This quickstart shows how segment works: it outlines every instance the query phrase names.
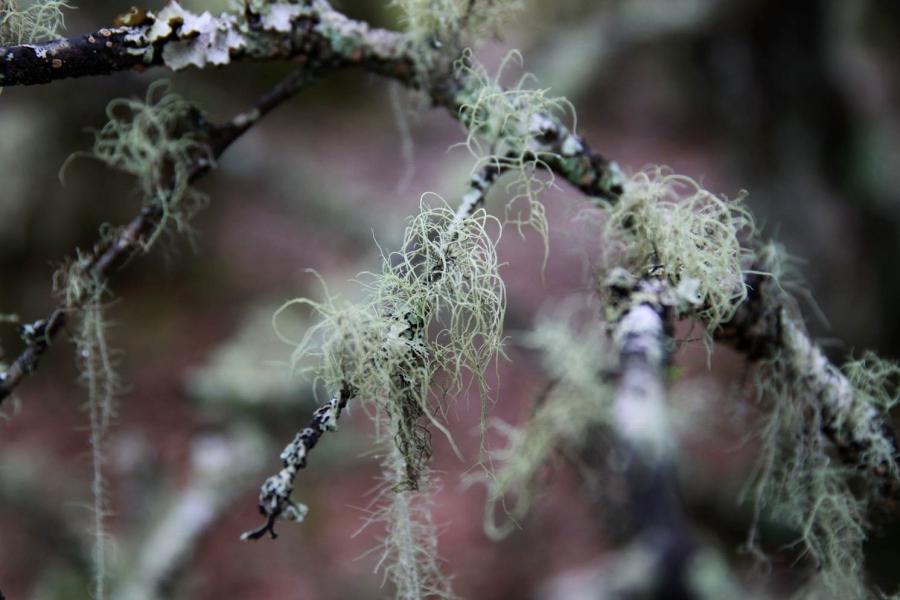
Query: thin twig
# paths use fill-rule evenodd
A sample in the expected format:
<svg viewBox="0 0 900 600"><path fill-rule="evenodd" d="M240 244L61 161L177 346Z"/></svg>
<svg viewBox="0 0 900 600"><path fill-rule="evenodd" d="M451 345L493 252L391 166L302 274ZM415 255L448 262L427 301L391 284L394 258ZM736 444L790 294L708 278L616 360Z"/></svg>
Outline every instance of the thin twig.
<svg viewBox="0 0 900 600"><path fill-rule="evenodd" d="M245 110L226 123L219 125L210 124L198 115L198 130L208 138L210 155L217 160L224 151L260 119L286 100L301 87L312 80L315 75L308 69L299 69L290 74ZM36 369L41 358L64 328L69 315L78 307L77 298L60 304L50 311L48 317L23 328L26 346L4 373L0 373L0 404L31 373ZM107 243L97 243L88 261L85 271L95 282L105 282L116 268L144 250L143 239L156 229L162 217L162 209L159 204L144 206L138 215L122 229L116 237ZM214 165L202 158L195 166L190 176L191 183L209 172Z"/></svg>

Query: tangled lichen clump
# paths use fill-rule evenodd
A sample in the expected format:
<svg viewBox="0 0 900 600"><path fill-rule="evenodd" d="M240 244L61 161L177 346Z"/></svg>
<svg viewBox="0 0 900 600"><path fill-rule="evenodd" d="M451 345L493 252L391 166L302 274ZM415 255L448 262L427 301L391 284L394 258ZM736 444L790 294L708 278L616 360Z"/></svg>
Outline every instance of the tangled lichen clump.
<svg viewBox="0 0 900 600"><path fill-rule="evenodd" d="M536 475L556 450L580 449L589 434L609 425L612 390L604 375L612 366L606 342L607 336L604 325L593 318L588 326L577 326L575 322L576 313L568 306L542 318L527 339L527 344L541 351L545 368L554 384L526 424L518 429L496 419L492 424L506 439L505 445L491 451L485 478L488 490L484 524L486 533L495 540L508 535L526 515L538 490ZM502 510L507 520L497 523L498 508Z"/></svg>
<svg viewBox="0 0 900 600"><path fill-rule="evenodd" d="M88 156L136 177L146 203L160 210L159 224L144 243L148 248L168 226L173 223L178 231L188 231L188 220L207 200L205 195L190 187L191 176L200 168L214 164L214 158L206 140L197 127L201 115L194 106L169 90L169 84L163 80L151 84L143 100L133 98L112 100L107 107L108 124L95 133L93 148L87 153L76 153L73 157Z"/></svg>
<svg viewBox="0 0 900 600"><path fill-rule="evenodd" d="M73 9L72 5L63 0L24 0L20 9L20 3L15 0L0 0L0 44L21 44L51 40L57 38L65 27L65 21L63 9Z"/></svg>
<svg viewBox="0 0 900 600"><path fill-rule="evenodd" d="M688 177L674 174L667 169L656 167L637 173L629 181L621 198L606 208L607 259L638 273L662 275L679 294L692 297L697 309L693 315L705 323L708 334L729 320L747 296L743 265L751 251L742 244L742 238L748 238L756 232L753 219L739 197L734 200L716 196Z"/></svg>
<svg viewBox="0 0 900 600"><path fill-rule="evenodd" d="M471 52L467 50L457 64L457 77L466 83L457 98L460 104L460 120L467 130L466 146L476 160L473 172L487 165L495 165L500 172L513 174L506 186L512 197L506 207L506 220L518 227L528 226L539 232L546 246L547 240L547 226L544 208L538 198L541 193L553 185L553 173L546 161L556 155L547 151L541 144L541 137L547 129L550 116L562 118L571 114L574 129L575 112L571 104L566 98L552 96L549 90L531 87L535 80L531 74L523 74L512 86L505 88L501 83L507 69L514 63L522 64L522 56L514 50L505 57L495 75L491 76L483 66L476 62Z"/></svg>
<svg viewBox="0 0 900 600"><path fill-rule="evenodd" d="M484 371L500 350L505 304L505 288L498 272L496 245L499 238L499 221L480 210L466 219L456 220L454 211L446 205L430 207L423 202L421 212L411 220L403 239L403 250L384 256L382 272L362 275L368 298L363 303L339 306L332 297L320 303L300 298L285 305L305 304L313 307L323 319L299 341L291 359L295 368L310 373L329 395L349 385L358 398L410 416L417 411L404 400L413 398L422 415L435 422L431 408L444 409L440 402L429 404L429 384L439 371L445 377L443 393L435 396L438 401L447 394L461 392L472 380L485 390Z"/></svg>
<svg viewBox="0 0 900 600"><path fill-rule="evenodd" d="M473 381L480 389L486 403L484 372L500 350L506 293L499 274L495 247L499 237L499 222L481 210L461 220L445 203L433 208L423 201L420 213L411 219L404 236L402 250L384 256L381 272L363 274L366 300L355 304L342 304L328 293L322 303L300 298L286 304L281 310L298 305L310 305L322 318L297 344L291 359L294 369L308 374L331 398L341 390L352 390L352 396L364 405L376 424L376 442L387 450L383 453L384 488L370 522L384 523L387 530L379 564L402 598L447 597L451 593L437 566L434 526L428 508L432 483L428 471L432 427L448 435L440 421L448 394L463 392ZM442 374L442 387L433 386L436 375Z"/></svg>

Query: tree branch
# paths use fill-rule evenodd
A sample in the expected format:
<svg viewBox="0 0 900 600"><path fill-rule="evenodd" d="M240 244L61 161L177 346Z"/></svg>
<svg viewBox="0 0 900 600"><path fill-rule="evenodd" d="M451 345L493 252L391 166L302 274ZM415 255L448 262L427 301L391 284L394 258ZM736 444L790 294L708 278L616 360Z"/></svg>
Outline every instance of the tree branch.
<svg viewBox="0 0 900 600"><path fill-rule="evenodd" d="M216 159L254 124L313 78L312 70L300 69L289 75L245 110L230 121L221 125L209 124L198 112L196 116L198 131L204 134L208 141L211 156ZM40 359L63 329L70 314L77 309L80 298L72 298L54 308L46 318L22 327L22 337L26 344L25 348L0 377L0 404L38 365ZM111 241L96 244L87 262L85 272L95 281L102 282L107 280L116 267L123 264L143 250L142 240L156 229L163 215L163 211L159 203L143 207L138 215L121 230ZM195 164L189 181L195 181L207 173L214 165L205 159Z"/></svg>
<svg viewBox="0 0 900 600"><path fill-rule="evenodd" d="M305 468L308 454L315 446L323 433L337 430L337 423L346 405L357 396L358 391L345 381L340 391L333 394L329 401L316 410L307 426L299 432L281 454L283 468L275 475L268 478L261 487L258 505L259 511L267 519L261 526L242 534L241 540L256 540L268 533L273 539L277 537L274 527L278 519L302 521L307 511L306 506L291 500L295 480L299 470ZM470 177L469 187L448 226L451 241L457 238L455 233L463 221L473 215L483 204L490 188L502 176L506 169L503 165L491 162L483 166ZM396 314L391 317L404 326L406 335L416 339L423 335L423 323L410 319L410 315ZM429 274L429 282L434 283L444 274L440 271ZM408 464L410 481L414 481L416 477L414 466ZM404 374L394 372L393 377L402 378Z"/></svg>
<svg viewBox="0 0 900 600"><path fill-rule="evenodd" d="M465 97L474 83L469 76L452 71L431 74L427 84L418 77L412 44L404 34L370 27L366 23L350 19L335 10L324 0L313 0L305 4L277 3L256 14L248 7L242 15L196 15L171 4L157 13L138 11L120 19L121 26L101 30L93 34L36 44L0 48L0 86L11 86L40 84L66 78L108 74L113 72L157 66L178 70L191 65L199 67L224 65L234 61L256 60L263 61L290 59L321 71L355 67L394 79L411 88L418 89L424 86L435 105L444 106L457 120ZM588 195L613 201L623 192L623 178L615 163L592 151L584 139L570 131L560 120L548 115L541 115L534 125L532 149L546 166Z"/></svg>
<svg viewBox="0 0 900 600"><path fill-rule="evenodd" d="M642 583L643 598L691 598L695 595L689 591L688 571L695 545L685 522L678 491L674 457L675 451L666 401L665 372L671 358L673 321L674 316L673 295L662 281L654 279L638 280L630 289L611 286L611 292L620 315L614 329L613 337L619 356L619 379L612 406L613 430L618 439L618 445L626 457L629 501L638 527L639 546L645 556L649 553L652 561L651 574Z"/></svg>
<svg viewBox="0 0 900 600"><path fill-rule="evenodd" d="M746 354L751 360L765 360L779 355L814 396L822 415L823 432L834 445L845 462L852 465L869 464L868 476L880 482L883 495L895 502L900 500L900 453L896 437L888 424L887 417L858 393L845 375L827 359L819 346L814 343L806 332L801 319L792 315L788 296L773 277L753 274L746 277L750 291L747 299L739 308L733 319L716 334L716 339ZM873 464L864 458L875 448L888 449L878 455L893 455L893 463L884 462Z"/></svg>

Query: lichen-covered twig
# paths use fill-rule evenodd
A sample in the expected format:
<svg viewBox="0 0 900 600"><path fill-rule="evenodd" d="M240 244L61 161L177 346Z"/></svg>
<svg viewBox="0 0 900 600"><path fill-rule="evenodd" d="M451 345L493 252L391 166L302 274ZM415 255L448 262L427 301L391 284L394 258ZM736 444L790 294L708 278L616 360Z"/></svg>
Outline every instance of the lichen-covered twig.
<svg viewBox="0 0 900 600"><path fill-rule="evenodd" d="M419 430L414 422L426 416L419 397L421 382L411 382L419 371L432 369L421 363L426 359L423 355L425 329L429 316L401 303L398 295L377 299L388 300L398 305L378 307L379 316L367 318L362 333L354 331L348 334L337 332L335 342L340 346L349 345L361 356L336 357L341 366L339 392L334 393L328 402L316 410L310 422L281 453L283 470L265 481L261 488L258 508L267 521L263 525L242 535L242 540L258 539L268 532L274 538L274 525L278 518L301 522L306 513L306 506L290 500L298 470L305 467L308 453L324 432L336 430L338 420L344 407L359 394L373 390L360 390L348 372L354 370L348 363L362 362L360 380L369 380L373 373L381 374L382 362L392 364L392 352L387 349L399 344L400 362L386 375L398 397L391 399L389 411L394 411L396 443L405 461L405 486L415 489L422 461L428 457L428 442L418 437L427 433ZM490 188L504 172L502 166L488 162L470 177L469 188L456 211L444 223L432 224L423 221L422 227L446 227L437 240L429 239L437 231L426 229L420 236L418 231L409 238L403 252L395 255L405 260L390 275L394 285L401 286L407 278L416 285L435 287L446 277L453 277L453 246L465 232L462 228L482 205ZM351 320L345 315L337 319L345 322ZM420 272L424 263L430 272ZM369 339L372 334L383 336L378 339ZM420 246L426 242L432 245L426 248ZM466 285L476 285L474 281L467 281ZM347 334L352 342L342 339ZM348 352L343 346L339 352ZM503 315L493 315L498 320ZM459 307L449 306L450 311Z"/></svg>
<svg viewBox="0 0 900 600"><path fill-rule="evenodd" d="M295 479L298 471L306 466L308 453L315 447L319 439L325 432L337 430L337 423L344 408L355 393L351 386L345 386L326 403L315 410L311 419L307 425L281 453L283 468L279 473L266 480L261 488L259 500L259 510L267 520L262 526L241 535L242 540L257 540L268 532L273 539L278 536L274 529L275 522L278 518L295 521L302 521L307 512L306 506L292 501L291 496Z"/></svg>
<svg viewBox="0 0 900 600"><path fill-rule="evenodd" d="M645 591L654 590L646 597L693 597L688 593L686 577L694 547L683 513L677 490L675 467L675 443L671 430L665 391L665 374L671 357L673 320L679 307L677 298L660 279L645 278L625 288L616 282L609 288L619 315L614 325L613 338L619 359L619 377L612 404L612 428L625 459L630 511L634 516L640 545L650 552Z"/></svg>
<svg viewBox="0 0 900 600"><path fill-rule="evenodd" d="M300 3L284 0L272 3L249 2L244 14L193 14L172 3L156 14L139 9L119 19L117 25L88 35L35 44L0 47L0 86L41 84L64 78L107 74L130 69L161 65L176 70L192 65L197 67L216 66L242 60L293 60L318 71L357 67L395 79L409 87L426 89L435 104L446 107L455 118L462 118L461 109L479 88L470 71L445 69L424 83L417 75L416 46L410 38L400 33L370 27L365 23L347 18L323 0ZM542 164L589 195L612 200L621 195L623 179L616 165L591 150L587 142L551 115L536 115L530 125L533 154L542 159Z"/></svg>
<svg viewBox="0 0 900 600"><path fill-rule="evenodd" d="M884 403L859 389L839 368L830 363L806 332L794 301L782 286L790 285L791 268L777 244L760 244L752 218L742 201L715 196L692 180L658 167L633 175L618 203L604 207L607 262L628 266L633 272L656 271L683 304L678 315L703 323L710 352L712 338L731 345L761 365L773 359L790 371L780 375L803 384L796 392L820 414L824 433L849 467L865 470L875 481L880 481L883 494L897 498L900 493L900 459L895 438L887 423ZM619 268L620 279L629 280L633 277Z"/></svg>
<svg viewBox="0 0 900 600"><path fill-rule="evenodd" d="M776 279L763 275L748 275L749 297L740 306L732 319L719 330L716 339L745 353L749 358L760 361L776 358L790 370L789 376L804 383L805 391L815 402L821 415L822 432L833 444L847 464L860 466L873 481L879 481L881 494L896 503L900 499L900 453L896 437L888 423L886 413L867 399L840 369L829 361L822 350L808 335L799 316L790 308L793 304Z"/></svg>
<svg viewBox="0 0 900 600"><path fill-rule="evenodd" d="M98 242L91 253L80 260L83 276L102 285L117 268L144 250L143 240L157 229L163 216L163 208L158 204L151 204L144 207L137 216L108 241ZM209 149L209 156L216 159L236 140L261 118L292 95L298 88L312 79L312 70L302 69L292 73L259 99L250 107L225 124L215 125L207 122L199 113L195 115L197 132L201 133ZM84 299L76 295L70 295L45 318L21 328L25 348L0 376L0 404L32 372L36 369L40 359L60 332L64 330L68 317ZM189 178L192 182L207 173L213 165L209 160L200 159L192 168Z"/></svg>

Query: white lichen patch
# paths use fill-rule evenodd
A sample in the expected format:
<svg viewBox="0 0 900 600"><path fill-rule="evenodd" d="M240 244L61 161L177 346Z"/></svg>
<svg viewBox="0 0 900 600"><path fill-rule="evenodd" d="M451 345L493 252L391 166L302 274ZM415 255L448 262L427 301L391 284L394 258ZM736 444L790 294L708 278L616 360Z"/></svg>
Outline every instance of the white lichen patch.
<svg viewBox="0 0 900 600"><path fill-rule="evenodd" d="M143 54L148 63L153 57L155 43L165 42L162 52L164 64L175 71L192 65L202 68L208 65L224 65L230 62L232 54L247 47L247 41L241 29L242 22L236 15L224 13L217 17L206 11L196 14L184 9L176 0L172 1L156 14L148 11L141 26L125 28L124 40L129 45L128 52L132 54Z"/></svg>
<svg viewBox="0 0 900 600"><path fill-rule="evenodd" d="M275 3L267 6L261 14L261 23L263 28L270 31L286 33L291 31L294 20L301 15L303 11L303 7L293 4L279 3Z"/></svg>
<svg viewBox="0 0 900 600"><path fill-rule="evenodd" d="M149 40L153 42L157 37L165 37L171 34L173 25L181 21L179 34L188 39L166 44L163 50L164 63L175 71L191 65L202 68L208 64L215 65L223 65L229 63L231 52L246 48L246 40L238 29L238 20L234 15L223 14L216 19L208 11L197 16L183 9L174 1L160 13L151 29Z"/></svg>

